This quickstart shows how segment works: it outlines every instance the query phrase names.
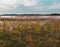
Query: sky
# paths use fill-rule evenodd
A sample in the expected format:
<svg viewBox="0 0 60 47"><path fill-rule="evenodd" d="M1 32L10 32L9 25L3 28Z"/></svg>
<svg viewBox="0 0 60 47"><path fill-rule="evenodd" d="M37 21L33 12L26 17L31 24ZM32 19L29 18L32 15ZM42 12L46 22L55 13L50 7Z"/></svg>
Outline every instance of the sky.
<svg viewBox="0 0 60 47"><path fill-rule="evenodd" d="M48 13L46 14L51 13L60 13L60 0L0 0L0 14L17 14L15 13L20 14L43 14Z"/></svg>

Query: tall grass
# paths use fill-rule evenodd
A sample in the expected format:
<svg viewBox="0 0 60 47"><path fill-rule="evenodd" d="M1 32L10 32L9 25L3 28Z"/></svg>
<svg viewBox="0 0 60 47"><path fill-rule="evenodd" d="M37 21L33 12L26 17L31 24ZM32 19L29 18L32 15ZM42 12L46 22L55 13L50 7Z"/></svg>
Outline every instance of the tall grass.
<svg viewBox="0 0 60 47"><path fill-rule="evenodd" d="M47 22L40 20L36 21L30 20L32 21L4 21L0 22L0 47L60 47L60 21L45 21Z"/></svg>

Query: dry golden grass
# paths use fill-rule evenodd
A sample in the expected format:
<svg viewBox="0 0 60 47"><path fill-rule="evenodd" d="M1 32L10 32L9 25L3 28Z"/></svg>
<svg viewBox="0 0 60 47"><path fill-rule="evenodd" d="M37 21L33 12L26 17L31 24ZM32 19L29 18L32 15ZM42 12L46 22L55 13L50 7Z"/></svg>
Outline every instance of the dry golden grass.
<svg viewBox="0 0 60 47"><path fill-rule="evenodd" d="M4 21L0 22L0 47L60 47L60 20L52 20L54 21L50 20L51 21L47 20L22 20L24 21L20 20L18 21Z"/></svg>

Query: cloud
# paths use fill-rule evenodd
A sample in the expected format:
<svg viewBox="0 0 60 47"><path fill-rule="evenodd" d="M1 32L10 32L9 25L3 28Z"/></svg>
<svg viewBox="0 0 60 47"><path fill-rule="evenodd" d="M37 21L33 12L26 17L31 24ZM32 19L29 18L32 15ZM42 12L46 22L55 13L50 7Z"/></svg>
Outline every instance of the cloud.
<svg viewBox="0 0 60 47"><path fill-rule="evenodd" d="M32 10L36 13L60 13L60 1L56 0L42 0L40 4L39 2L40 5L37 4L37 6L32 7Z"/></svg>
<svg viewBox="0 0 60 47"><path fill-rule="evenodd" d="M10 9L14 7L15 7L16 3L16 0L1 0L0 2L0 6L1 12L3 10Z"/></svg>
<svg viewBox="0 0 60 47"><path fill-rule="evenodd" d="M16 8L21 5L23 5L27 7L31 7L36 5L36 0L0 0L0 11L8 10Z"/></svg>
<svg viewBox="0 0 60 47"><path fill-rule="evenodd" d="M27 6L35 6L37 2L35 1L37 0L22 0L22 5Z"/></svg>
<svg viewBox="0 0 60 47"><path fill-rule="evenodd" d="M51 11L51 9L55 10L56 9L60 9L60 3L55 4L51 5L48 9L50 9Z"/></svg>
<svg viewBox="0 0 60 47"><path fill-rule="evenodd" d="M60 12L59 9L60 11L60 0L0 0L0 13L47 13Z"/></svg>

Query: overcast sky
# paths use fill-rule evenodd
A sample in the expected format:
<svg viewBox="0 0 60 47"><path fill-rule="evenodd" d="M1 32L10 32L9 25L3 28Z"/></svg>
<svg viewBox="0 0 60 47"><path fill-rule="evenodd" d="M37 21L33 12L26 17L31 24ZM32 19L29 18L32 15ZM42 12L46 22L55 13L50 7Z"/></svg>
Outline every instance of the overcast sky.
<svg viewBox="0 0 60 47"><path fill-rule="evenodd" d="M9 13L17 13L21 14L26 13L26 14L29 13L27 14L32 13L40 13L38 14L43 13L60 13L60 0L0 0L0 14Z"/></svg>

